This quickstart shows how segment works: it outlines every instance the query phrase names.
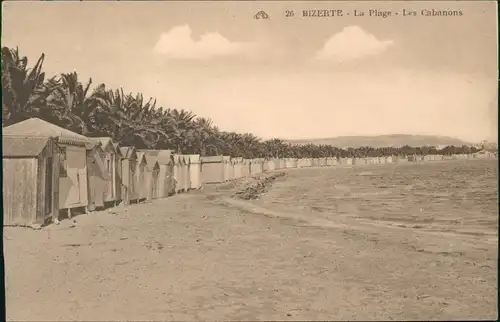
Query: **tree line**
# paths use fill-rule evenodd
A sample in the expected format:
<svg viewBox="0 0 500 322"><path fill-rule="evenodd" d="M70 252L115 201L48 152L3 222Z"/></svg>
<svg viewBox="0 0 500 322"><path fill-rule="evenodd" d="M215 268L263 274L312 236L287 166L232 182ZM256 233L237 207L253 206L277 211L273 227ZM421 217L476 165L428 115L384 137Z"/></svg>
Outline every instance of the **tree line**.
<svg viewBox="0 0 500 322"><path fill-rule="evenodd" d="M170 149L183 154L199 154L203 156L218 155L230 155L234 157L254 158L277 157L283 158L352 157L369 157L441 154L445 155L477 152L478 149L467 146L448 146L440 150L433 147L416 147L404 146L400 148L389 147L381 148L366 147L342 149L328 145L292 145L280 139L263 140L253 134L222 131L210 118L201 117L188 110L158 106L153 98L145 99L141 93L126 93L123 88L112 89L103 84L99 84L91 91L92 79L81 81L76 72L64 73L48 78L42 70L45 57L42 53L32 68L28 66L28 58L20 54L18 48L2 47L1 63L2 69L2 126L7 126L32 117L36 117L89 137L107 136L124 146L134 146L138 148L159 149Z"/></svg>

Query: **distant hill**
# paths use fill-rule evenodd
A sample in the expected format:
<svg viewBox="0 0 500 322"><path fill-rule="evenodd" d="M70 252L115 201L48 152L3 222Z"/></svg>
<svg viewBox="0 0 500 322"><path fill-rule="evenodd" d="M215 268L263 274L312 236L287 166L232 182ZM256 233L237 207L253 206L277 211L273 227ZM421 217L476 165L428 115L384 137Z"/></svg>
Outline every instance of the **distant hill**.
<svg viewBox="0 0 500 322"><path fill-rule="evenodd" d="M400 147L406 145L417 147L418 146L444 146L453 145L457 146L468 145L472 145L471 143L455 138L443 136L427 135L417 135L395 134L393 135L367 136L344 136L331 138L317 139L284 140L285 142L297 145L315 144L316 145L329 145L341 148L346 148L350 147L355 148L364 146L368 146L376 148L383 147Z"/></svg>

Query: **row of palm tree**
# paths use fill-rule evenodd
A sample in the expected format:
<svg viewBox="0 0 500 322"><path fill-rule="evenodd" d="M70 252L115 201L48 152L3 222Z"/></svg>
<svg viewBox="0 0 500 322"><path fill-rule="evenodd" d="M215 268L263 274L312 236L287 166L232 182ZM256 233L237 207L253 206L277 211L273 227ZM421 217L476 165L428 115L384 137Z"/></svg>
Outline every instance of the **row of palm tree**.
<svg viewBox="0 0 500 322"><path fill-rule="evenodd" d="M48 79L42 70L45 54L41 55L33 67L28 68L28 59L20 54L18 48L3 47L1 59L2 69L2 125L6 126L31 117L37 117L89 137L104 136L110 137L124 146L154 149L171 149L179 153L209 155L229 155L247 158L270 157L327 157L331 156L344 157L372 157L396 155L427 154L455 154L475 152L476 149L465 146L460 147L450 146L441 150L431 147L372 148L368 147L342 149L327 145L291 145L280 139L262 140L253 134L222 131L208 118L200 117L187 110L165 108L157 105L153 98L145 99L142 94L125 93L123 89L112 89L101 83L91 91L92 79L81 81L76 72L61 74Z"/></svg>

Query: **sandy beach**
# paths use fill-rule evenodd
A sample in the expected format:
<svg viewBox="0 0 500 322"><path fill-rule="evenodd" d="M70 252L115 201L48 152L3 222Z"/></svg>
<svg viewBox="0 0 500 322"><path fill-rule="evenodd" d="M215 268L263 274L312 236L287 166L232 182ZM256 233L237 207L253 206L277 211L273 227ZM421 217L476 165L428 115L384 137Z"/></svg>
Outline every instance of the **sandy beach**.
<svg viewBox="0 0 500 322"><path fill-rule="evenodd" d="M352 320L412 320L497 319L497 239L460 234L440 234L425 230L386 225L339 216L330 221L298 212L278 212L266 202L267 198L316 170L291 170L275 181L269 191L253 202L230 197L256 179L245 179L232 183L207 186L202 190L124 208L120 207L77 217L36 231L24 228L4 228L8 320L60 321L65 320Z"/></svg>

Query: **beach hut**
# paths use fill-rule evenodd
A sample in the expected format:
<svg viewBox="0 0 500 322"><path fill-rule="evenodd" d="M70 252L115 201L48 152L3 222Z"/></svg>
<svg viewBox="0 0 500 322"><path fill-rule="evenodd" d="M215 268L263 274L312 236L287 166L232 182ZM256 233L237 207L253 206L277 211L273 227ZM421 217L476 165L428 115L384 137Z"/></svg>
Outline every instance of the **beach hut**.
<svg viewBox="0 0 500 322"><path fill-rule="evenodd" d="M105 155L100 142L95 142L87 148L87 172L88 194L88 211L94 211L105 206L105 195L112 183L108 172L105 166Z"/></svg>
<svg viewBox="0 0 500 322"><path fill-rule="evenodd" d="M317 158L312 158L311 163L312 163L311 166L314 167L318 167L319 165L319 159Z"/></svg>
<svg viewBox="0 0 500 322"><path fill-rule="evenodd" d="M90 140L84 136L47 122L38 118L31 118L26 120L3 128L3 136L15 136L45 138L53 137L56 140L61 152L60 156L59 181L58 194L59 192L59 209L67 211L68 217L72 217L72 209L84 208L87 213L88 199L87 168L87 162L86 147L92 144Z"/></svg>
<svg viewBox="0 0 500 322"><path fill-rule="evenodd" d="M276 170L275 169L275 164L273 160L269 159L265 159L264 162L263 167L263 171L268 171L268 172Z"/></svg>
<svg viewBox="0 0 500 322"><path fill-rule="evenodd" d="M16 225L29 226L36 224L42 225L51 219L57 220L59 213L59 182L60 150L55 140L51 138L25 137L18 136L12 137L3 135L2 139L3 171L3 222L4 226Z"/></svg>
<svg viewBox="0 0 500 322"><path fill-rule="evenodd" d="M290 158L285 158L284 161L284 168L286 169L291 168L291 163Z"/></svg>
<svg viewBox="0 0 500 322"><path fill-rule="evenodd" d="M224 182L225 178L225 166L223 160L223 156L202 156L201 159L201 171L202 183L219 183Z"/></svg>
<svg viewBox="0 0 500 322"><path fill-rule="evenodd" d="M137 150L138 161L136 165L137 169L136 176L139 198L139 202L151 201L154 197L155 192L153 191L155 183L153 176L156 174L152 173L156 171L158 172L159 168L155 157L149 157L144 151ZM140 174L142 171L142 179Z"/></svg>
<svg viewBox="0 0 500 322"><path fill-rule="evenodd" d="M135 147L120 147L119 149L121 156L121 192L122 202L127 205L134 201L134 202L138 202L138 194L136 180L137 153Z"/></svg>
<svg viewBox="0 0 500 322"><path fill-rule="evenodd" d="M251 161L248 159L243 159L242 162L242 177L249 177L251 174Z"/></svg>
<svg viewBox="0 0 500 322"><path fill-rule="evenodd" d="M231 157L229 156L223 156L224 177L224 182L232 180L231 175Z"/></svg>
<svg viewBox="0 0 500 322"><path fill-rule="evenodd" d="M158 162L159 169L158 176L158 198L166 197L175 194L174 171L174 158L171 150L163 150L141 149L140 152L144 152L147 158Z"/></svg>
<svg viewBox="0 0 500 322"><path fill-rule="evenodd" d="M243 158L239 157L235 157L237 158L232 158L231 160L233 167L234 179L238 179L242 177L243 177Z"/></svg>
<svg viewBox="0 0 500 322"><path fill-rule="evenodd" d="M235 179L234 168L233 164L231 160L232 160L232 156L231 159L228 163L229 171L229 177L231 181Z"/></svg>
<svg viewBox="0 0 500 322"><path fill-rule="evenodd" d="M306 166L306 162L305 159L301 159L303 158L297 160L297 168L304 168Z"/></svg>
<svg viewBox="0 0 500 322"><path fill-rule="evenodd" d="M327 165L326 162L326 158L319 158L318 161L318 165L321 167L325 167Z"/></svg>
<svg viewBox="0 0 500 322"><path fill-rule="evenodd" d="M273 158L272 161L274 164L274 168L275 170L280 169L281 169L280 166L280 159L278 158Z"/></svg>
<svg viewBox="0 0 500 322"><path fill-rule="evenodd" d="M190 189L200 189L202 185L201 180L201 160L200 155L196 154L194 155L188 155L190 164L189 171L190 185Z"/></svg>
<svg viewBox="0 0 500 322"><path fill-rule="evenodd" d="M283 166L285 169L288 168L292 168L292 158L284 158L283 161Z"/></svg>
<svg viewBox="0 0 500 322"><path fill-rule="evenodd" d="M345 158L340 158L340 164L343 165L352 165L353 163L353 159L351 158L343 157Z"/></svg>
<svg viewBox="0 0 500 322"><path fill-rule="evenodd" d="M264 172L264 168L265 160L264 158L256 158L255 160L260 163L261 167L261 172Z"/></svg>
<svg viewBox="0 0 500 322"><path fill-rule="evenodd" d="M270 168L269 161L266 159L264 159L263 164L263 172L267 172L271 171Z"/></svg>
<svg viewBox="0 0 500 322"><path fill-rule="evenodd" d="M148 180L148 176L150 175L146 157L144 152L137 151L137 158L135 174L135 185L138 198L137 201L140 202L147 200L149 188L147 185Z"/></svg>
<svg viewBox="0 0 500 322"><path fill-rule="evenodd" d="M386 163L391 164L389 163L393 163L393 157L392 156L388 156L387 158L386 156Z"/></svg>
<svg viewBox="0 0 500 322"><path fill-rule="evenodd" d="M156 156L151 156L144 152L139 152L144 154L146 159L145 178L145 186L147 190L146 197L148 201L159 198L160 197L159 192L159 180L160 168L158 160Z"/></svg>
<svg viewBox="0 0 500 322"><path fill-rule="evenodd" d="M238 161L239 163L239 167L241 170L240 178L247 176L248 174L249 165L247 164L245 164L245 159L242 157L240 157ZM246 168L247 171L245 171L245 166Z"/></svg>
<svg viewBox="0 0 500 322"><path fill-rule="evenodd" d="M121 156L119 150L118 145L114 143L110 137L98 137L94 138L90 138L95 142L101 144L101 148L104 154L104 163L108 177L110 182L107 186L107 188L104 192L104 203L113 203L115 204L121 200L121 184L120 180L121 176L120 172Z"/></svg>
<svg viewBox="0 0 500 322"><path fill-rule="evenodd" d="M183 172L182 176L183 180L183 185L182 187L185 192L189 191L191 188L191 178L190 169L191 165L190 162L191 160L189 155L180 155L183 159L183 166L182 170Z"/></svg>
<svg viewBox="0 0 500 322"><path fill-rule="evenodd" d="M279 161L279 169L285 169L286 167L286 163L285 158L280 158Z"/></svg>
<svg viewBox="0 0 500 322"><path fill-rule="evenodd" d="M173 174L175 186L175 193L179 193L183 191L184 187L184 164L184 159L181 155L177 154L173 154L173 159L174 163Z"/></svg>
<svg viewBox="0 0 500 322"><path fill-rule="evenodd" d="M263 172L263 164L261 160L259 159L251 159L250 162L250 175L254 175L259 174Z"/></svg>
<svg viewBox="0 0 500 322"><path fill-rule="evenodd" d="M122 154L118 143L113 142L112 144L115 150L116 154L116 181L117 187L116 194L116 201L117 199L116 205L120 202L122 201L122 185L123 187L122 178L122 162L123 156Z"/></svg>

